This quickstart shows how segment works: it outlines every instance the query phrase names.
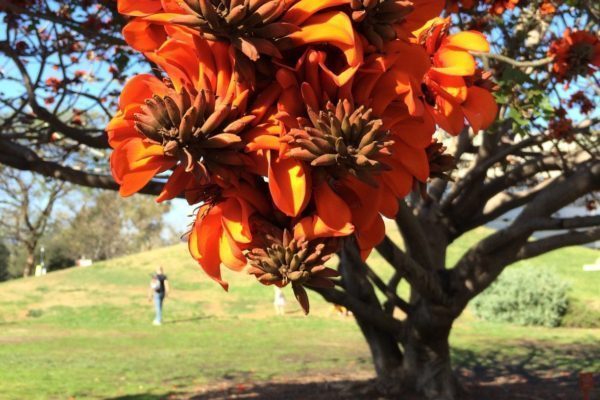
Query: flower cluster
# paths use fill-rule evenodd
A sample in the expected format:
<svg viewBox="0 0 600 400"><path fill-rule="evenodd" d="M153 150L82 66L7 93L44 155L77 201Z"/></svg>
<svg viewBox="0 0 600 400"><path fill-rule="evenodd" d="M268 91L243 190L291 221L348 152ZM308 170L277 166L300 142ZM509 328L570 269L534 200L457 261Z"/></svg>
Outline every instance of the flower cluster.
<svg viewBox="0 0 600 400"><path fill-rule="evenodd" d="M431 147L436 125L455 136L468 125L476 132L491 125L497 110L486 74L479 70L470 51L486 52L490 48L483 34L472 31L449 34L449 21L437 18L445 6L442 0L118 0L119 12L131 17L123 33L128 43L161 68L166 75L163 80L148 74L137 75L124 86L119 103L119 112L106 129L113 149L110 167L124 197L139 191L159 174L169 172L158 202L181 196L200 207L189 236L189 251L211 278L228 288L221 275L221 265L236 271L246 270L264 284L291 285L302 307L308 312L308 300L303 286L332 287L337 273L323 265L339 248L342 238L354 238L364 259L386 234L383 218L396 215L399 200L415 188L422 188L430 176L440 175L452 167L440 146Z"/></svg>
<svg viewBox="0 0 600 400"><path fill-rule="evenodd" d="M592 74L600 67L600 40L597 35L591 32L583 31L572 31L568 28L564 33L562 38L559 38L552 42L547 54L555 59L551 70L559 82L568 82L578 76L584 76Z"/></svg>

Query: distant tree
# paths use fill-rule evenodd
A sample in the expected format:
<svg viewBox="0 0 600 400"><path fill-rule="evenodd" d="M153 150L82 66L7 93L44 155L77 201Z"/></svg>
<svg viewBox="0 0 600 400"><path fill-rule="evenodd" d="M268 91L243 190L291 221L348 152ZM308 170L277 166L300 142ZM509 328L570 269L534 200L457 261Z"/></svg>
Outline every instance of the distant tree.
<svg viewBox="0 0 600 400"><path fill-rule="evenodd" d="M123 201L115 192L94 192L84 195L79 209L72 219L62 222L65 226L62 232L57 232L55 241L63 244L63 248L68 249L72 255L90 257L95 260L102 260L133 252L146 250L164 244L161 234L165 226L163 219L165 213L169 211L169 205L156 203L153 199L144 197ZM52 246L59 253L65 254L65 250L58 250L59 246Z"/></svg>
<svg viewBox="0 0 600 400"><path fill-rule="evenodd" d="M0 225L7 241L17 246L22 246L27 254L23 272L24 277L30 276L34 270L36 253L41 239L45 232L52 217L52 212L57 201L67 193L67 186L64 181L47 180L31 173L23 173L3 166L0 170L0 214L4 217L0 218Z"/></svg>
<svg viewBox="0 0 600 400"><path fill-rule="evenodd" d="M10 252L6 245L0 240L0 282L8 280L10 276L8 269L9 268Z"/></svg>

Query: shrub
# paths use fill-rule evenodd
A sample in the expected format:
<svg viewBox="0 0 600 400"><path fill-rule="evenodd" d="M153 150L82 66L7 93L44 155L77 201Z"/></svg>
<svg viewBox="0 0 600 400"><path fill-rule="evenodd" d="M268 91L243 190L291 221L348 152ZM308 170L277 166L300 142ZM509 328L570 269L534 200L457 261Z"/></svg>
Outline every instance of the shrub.
<svg viewBox="0 0 600 400"><path fill-rule="evenodd" d="M555 274L545 271L536 270L528 268L507 269L495 283L473 301L474 312L479 317L486 320L498 322L507 322L522 325L534 325L552 327L559 326L569 306L568 293L569 286Z"/></svg>

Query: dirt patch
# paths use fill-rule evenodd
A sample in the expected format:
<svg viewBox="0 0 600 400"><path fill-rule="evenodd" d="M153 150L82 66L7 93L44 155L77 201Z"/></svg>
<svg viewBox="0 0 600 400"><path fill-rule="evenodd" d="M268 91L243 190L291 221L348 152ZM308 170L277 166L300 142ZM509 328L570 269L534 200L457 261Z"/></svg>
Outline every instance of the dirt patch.
<svg viewBox="0 0 600 400"><path fill-rule="evenodd" d="M157 398L173 400L223 400L227 399L296 400L344 400L357 399L384 400L393 398L381 395L376 389L370 374L365 372L354 374L328 374L308 376L299 379L275 380L265 383L230 383L226 382L197 388L194 393L180 394L168 394ZM466 377L463 381L467 393L462 400L572 400L582 398L582 393L578 387L577 378L574 374L559 374L530 381L518 375L500 377L490 381L481 382L472 377ZM596 390L589 394L593 400L600 397L599 380L596 376ZM419 396L405 394L399 397L403 400L423 400Z"/></svg>

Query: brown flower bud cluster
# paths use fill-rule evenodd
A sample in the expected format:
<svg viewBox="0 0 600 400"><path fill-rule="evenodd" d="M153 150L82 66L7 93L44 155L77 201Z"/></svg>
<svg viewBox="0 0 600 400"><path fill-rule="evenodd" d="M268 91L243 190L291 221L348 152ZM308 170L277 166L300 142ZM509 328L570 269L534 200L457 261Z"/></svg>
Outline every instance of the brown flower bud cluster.
<svg viewBox="0 0 600 400"><path fill-rule="evenodd" d="M292 129L287 136L282 139L292 146L289 153L290 157L308 162L314 167L324 167L330 176L341 178L349 173L366 183L375 187L379 184L373 177L379 172L390 169L382 160L391 154L389 148L394 142L390 139L390 131L382 129L383 123L381 119L373 118L371 109L365 110L364 106L355 109L348 100L340 100L335 106L331 103L326 104L326 111L315 112L308 107L308 115L310 119L301 129Z"/></svg>
<svg viewBox="0 0 600 400"><path fill-rule="evenodd" d="M244 154L238 150L243 146L238 134L254 119L253 115L238 116L237 106L218 100L211 92L201 91L194 96L184 89L178 94L174 89L169 95L161 96L155 95L146 101L142 108L142 112L135 115L135 128L149 140L163 146L165 155L178 158L186 165L186 171L195 173L201 185L209 183L211 172L218 174L221 168L228 168L244 166Z"/></svg>
<svg viewBox="0 0 600 400"><path fill-rule="evenodd" d="M276 45L277 40L299 29L295 25L279 21L288 7L288 2L281 0L183 0L180 4L190 14L180 16L172 20L173 23L187 26L199 29L204 37L209 40L227 40L238 50L252 61L258 60L261 54L277 57L282 57Z"/></svg>
<svg viewBox="0 0 600 400"><path fill-rule="evenodd" d="M334 282L330 278L338 276L338 272L324 265L334 254L338 246L338 241L334 240L322 241L316 240L294 239L289 231L285 230L279 239L269 235L266 238L270 245L251 249L246 256L250 263L249 273L255 276L261 283L270 285L274 284L281 287L291 284L296 298L307 315L309 311L309 301L304 285L308 286L330 288L334 286Z"/></svg>
<svg viewBox="0 0 600 400"><path fill-rule="evenodd" d="M358 28L364 35L371 44L377 48L377 50L382 51L385 43L397 38L395 26L403 21L406 16L411 13L414 7L412 2L408 0L351 0L350 4L353 11L351 15L352 19L359 24Z"/></svg>
<svg viewBox="0 0 600 400"><path fill-rule="evenodd" d="M456 169L456 160L452 155L445 153L448 148L441 143L436 140L438 139L433 139L432 143L426 148L426 151L430 167L430 178L437 178L445 180L452 180L450 172Z"/></svg>

